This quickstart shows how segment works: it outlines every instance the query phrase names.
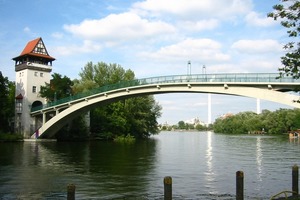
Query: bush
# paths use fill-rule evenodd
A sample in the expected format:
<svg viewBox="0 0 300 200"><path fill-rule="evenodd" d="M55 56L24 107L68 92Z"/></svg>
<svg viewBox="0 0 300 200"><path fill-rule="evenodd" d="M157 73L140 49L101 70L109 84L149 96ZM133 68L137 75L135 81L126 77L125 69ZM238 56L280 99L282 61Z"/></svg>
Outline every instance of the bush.
<svg viewBox="0 0 300 200"><path fill-rule="evenodd" d="M19 134L14 134L4 133L0 133L0 141L21 141L23 140L23 136Z"/></svg>
<svg viewBox="0 0 300 200"><path fill-rule="evenodd" d="M115 142L122 143L134 143L136 139L135 140L134 136L132 136L129 134L125 136L121 135L123 136L118 136L115 138L114 139Z"/></svg>

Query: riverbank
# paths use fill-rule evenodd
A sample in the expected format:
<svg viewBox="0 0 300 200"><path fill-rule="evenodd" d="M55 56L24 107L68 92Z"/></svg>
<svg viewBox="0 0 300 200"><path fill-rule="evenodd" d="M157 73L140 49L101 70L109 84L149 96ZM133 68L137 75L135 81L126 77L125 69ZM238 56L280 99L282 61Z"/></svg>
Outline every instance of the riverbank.
<svg viewBox="0 0 300 200"><path fill-rule="evenodd" d="M23 137L22 136L18 134L4 133L0 133L0 142L14 142L23 141Z"/></svg>

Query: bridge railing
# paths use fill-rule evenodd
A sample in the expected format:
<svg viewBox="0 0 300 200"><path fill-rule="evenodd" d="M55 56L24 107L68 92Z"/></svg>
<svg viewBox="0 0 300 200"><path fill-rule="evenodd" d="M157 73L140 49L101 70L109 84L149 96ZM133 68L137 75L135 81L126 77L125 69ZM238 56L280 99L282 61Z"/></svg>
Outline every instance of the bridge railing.
<svg viewBox="0 0 300 200"><path fill-rule="evenodd" d="M276 73L231 73L227 74L202 74L180 75L162 76L139 79L128 81L122 81L115 84L107 85L84 92L68 97L57 100L53 102L50 102L41 106L34 107L30 110L32 112L55 106L65 103L83 98L89 96L118 89L136 86L167 83L197 82L210 83L222 82L226 83L235 82L253 83L255 82L260 83L265 82L270 83L268 82L277 83L292 83L296 82L300 84L300 80L290 77L286 77L278 78L279 75Z"/></svg>

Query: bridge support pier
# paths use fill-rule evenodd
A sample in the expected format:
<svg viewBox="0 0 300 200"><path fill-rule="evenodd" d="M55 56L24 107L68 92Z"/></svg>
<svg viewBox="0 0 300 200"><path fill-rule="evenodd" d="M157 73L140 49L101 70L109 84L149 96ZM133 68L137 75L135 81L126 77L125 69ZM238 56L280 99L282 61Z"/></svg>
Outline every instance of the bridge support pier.
<svg viewBox="0 0 300 200"><path fill-rule="evenodd" d="M42 124L43 126L46 122L46 113L43 113L43 117Z"/></svg>
<svg viewBox="0 0 300 200"><path fill-rule="evenodd" d="M257 98L256 106L257 110L257 114L260 114L261 113L260 100L261 99Z"/></svg>

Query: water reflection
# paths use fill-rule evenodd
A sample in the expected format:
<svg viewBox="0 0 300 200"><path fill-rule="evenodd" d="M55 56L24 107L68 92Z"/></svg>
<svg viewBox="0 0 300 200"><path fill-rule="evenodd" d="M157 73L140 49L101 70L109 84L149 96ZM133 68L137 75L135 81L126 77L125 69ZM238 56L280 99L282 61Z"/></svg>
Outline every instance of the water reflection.
<svg viewBox="0 0 300 200"><path fill-rule="evenodd" d="M208 171L207 174L207 179L208 181L212 181L213 177L212 162L213 155L212 154L212 132L207 132L207 144L206 155L207 171Z"/></svg>
<svg viewBox="0 0 300 200"><path fill-rule="evenodd" d="M207 187L212 188L215 180L215 175L213 169L213 162L212 164L213 158L213 154L212 149L213 151L212 141L212 137L213 133L209 131L207 133L207 146L205 158L206 158L207 172L206 170L205 176Z"/></svg>
<svg viewBox="0 0 300 200"><path fill-rule="evenodd" d="M0 148L0 199L66 199L66 186L71 183L76 184L76 199L163 199L163 177L169 175L173 177L173 191L174 199L235 199L235 172L242 169L245 174L245 194L248 199L265 199L285 189L291 184L290 171L289 167L299 163L300 151L298 141L290 143L287 138L260 136L236 136L220 135L209 132L205 133L179 132L165 132L148 141L139 141L134 145L118 144L112 142L46 143L1 143Z"/></svg>
<svg viewBox="0 0 300 200"><path fill-rule="evenodd" d="M2 175L0 179L0 199L42 199L46 197L60 197L64 199L66 196L66 186L72 182L77 186L76 195L79 199L96 198L105 198L109 199L133 195L137 195L135 192L147 193L149 187L149 177L153 170L155 158L156 148L154 139L147 141L142 141L137 144L118 144L111 142L70 143L48 142L44 143L38 142L26 142L15 145L5 145L7 148L6 153L16 151L17 153L10 153L7 159L0 156L0 171ZM7 168L3 167L7 164Z"/></svg>
<svg viewBox="0 0 300 200"><path fill-rule="evenodd" d="M263 155L261 146L262 140L262 138L261 137L257 137L256 144L256 161L258 173L257 174L258 177L257 178L260 183L262 181L263 167L262 163L263 159Z"/></svg>

